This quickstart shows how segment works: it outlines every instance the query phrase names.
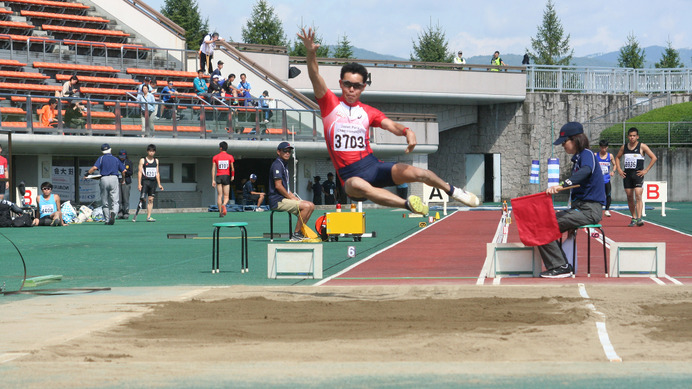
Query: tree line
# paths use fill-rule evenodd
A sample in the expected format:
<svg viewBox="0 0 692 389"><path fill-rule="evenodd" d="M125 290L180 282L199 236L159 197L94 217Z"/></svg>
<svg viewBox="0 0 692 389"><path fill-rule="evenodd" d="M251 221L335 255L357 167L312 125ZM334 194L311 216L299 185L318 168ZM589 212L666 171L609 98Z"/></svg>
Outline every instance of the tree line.
<svg viewBox="0 0 692 389"><path fill-rule="evenodd" d="M534 64L567 66L571 64L574 50L569 45L570 34L566 34L554 6L553 0L548 0L543 15L542 23L537 28L536 36L531 39L531 49L526 48L526 53ZM249 44L287 46L290 56L305 56L305 48L298 39L290 40L286 36L281 22L273 7L265 0L256 0L250 17L241 32L243 42ZM160 12L186 30L187 49L197 50L203 38L209 31L208 18L203 20L198 8L197 0L166 0ZM410 56L410 61L433 62L451 62L454 55L449 49L449 43L445 32L439 24L433 25L431 17L430 23L412 43L413 50ZM618 66L625 68L644 68L645 54L635 34L631 32L627 37L626 44L619 49ZM338 43L331 49L323 43L323 36L316 34L316 42L322 44L317 53L318 57L353 58L353 49L347 35L338 38ZM655 68L683 68L683 64L677 51L669 40L660 60L655 64ZM298 30L309 27L304 25L298 26ZM318 29L312 25L313 31ZM233 41L231 36L228 41Z"/></svg>

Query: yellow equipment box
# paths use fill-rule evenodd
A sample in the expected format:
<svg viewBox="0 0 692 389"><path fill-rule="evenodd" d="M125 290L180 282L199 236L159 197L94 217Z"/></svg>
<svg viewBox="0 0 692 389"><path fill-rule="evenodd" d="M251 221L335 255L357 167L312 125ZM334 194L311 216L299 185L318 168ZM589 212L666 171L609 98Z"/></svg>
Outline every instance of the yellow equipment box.
<svg viewBox="0 0 692 389"><path fill-rule="evenodd" d="M365 234L365 214L362 212L334 212L332 213L326 213L326 231L328 235L341 234Z"/></svg>

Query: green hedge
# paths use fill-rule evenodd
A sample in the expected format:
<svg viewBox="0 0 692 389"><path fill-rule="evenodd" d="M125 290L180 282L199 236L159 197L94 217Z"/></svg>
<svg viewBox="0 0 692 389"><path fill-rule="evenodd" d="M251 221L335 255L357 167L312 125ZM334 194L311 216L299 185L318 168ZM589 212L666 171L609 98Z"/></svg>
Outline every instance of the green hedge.
<svg viewBox="0 0 692 389"><path fill-rule="evenodd" d="M633 127L638 128L641 140L648 144L668 144L668 122L673 122L671 128L671 144L692 144L692 102L685 102L687 103L676 104L652 110L644 114L632 118L626 121L626 129ZM621 122L605 129L601 134L600 139L607 139L611 145L621 145L623 137L623 127Z"/></svg>

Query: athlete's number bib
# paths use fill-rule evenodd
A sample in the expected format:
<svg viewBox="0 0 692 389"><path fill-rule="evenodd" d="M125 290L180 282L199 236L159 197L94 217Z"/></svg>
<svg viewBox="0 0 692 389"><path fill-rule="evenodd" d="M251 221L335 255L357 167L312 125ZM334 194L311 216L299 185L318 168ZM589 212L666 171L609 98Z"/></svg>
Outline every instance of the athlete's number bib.
<svg viewBox="0 0 692 389"><path fill-rule="evenodd" d="M54 213L55 212L53 204L45 204L41 206L40 213L44 215L50 215Z"/></svg>
<svg viewBox="0 0 692 389"><path fill-rule="evenodd" d="M4 175L5 173L5 167L4 165L0 165L0 175Z"/></svg>
<svg viewBox="0 0 692 389"><path fill-rule="evenodd" d="M148 178L155 178L156 176L156 167L146 167L145 170L145 176Z"/></svg>
<svg viewBox="0 0 692 389"><path fill-rule="evenodd" d="M228 169L230 164L229 165L229 160L221 160L219 161L218 162L218 169L221 170L226 170Z"/></svg>
<svg viewBox="0 0 692 389"><path fill-rule="evenodd" d="M334 150L339 151L365 151L365 136L363 132L362 127L348 123L344 123L342 124L338 124L335 129L334 142Z"/></svg>
<svg viewBox="0 0 692 389"><path fill-rule="evenodd" d="M610 162L599 162L602 172L603 175L605 175L609 174Z"/></svg>
<svg viewBox="0 0 692 389"><path fill-rule="evenodd" d="M637 154L625 154L624 163L624 169L637 169L637 161L641 159L645 159L641 155Z"/></svg>

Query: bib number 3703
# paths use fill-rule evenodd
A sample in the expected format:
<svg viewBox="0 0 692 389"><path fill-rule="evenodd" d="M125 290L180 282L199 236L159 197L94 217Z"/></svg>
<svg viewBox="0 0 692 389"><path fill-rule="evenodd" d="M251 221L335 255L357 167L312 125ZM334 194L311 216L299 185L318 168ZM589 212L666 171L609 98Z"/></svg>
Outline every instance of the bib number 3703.
<svg viewBox="0 0 692 389"><path fill-rule="evenodd" d="M364 150L365 148L365 140L363 135L336 134L334 137L334 149L343 151Z"/></svg>

